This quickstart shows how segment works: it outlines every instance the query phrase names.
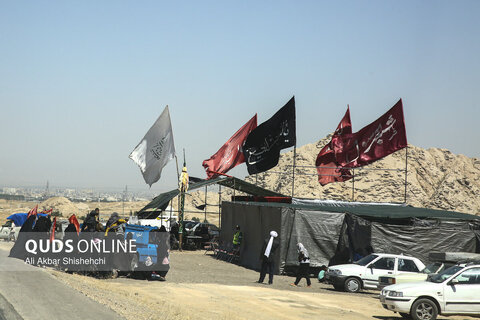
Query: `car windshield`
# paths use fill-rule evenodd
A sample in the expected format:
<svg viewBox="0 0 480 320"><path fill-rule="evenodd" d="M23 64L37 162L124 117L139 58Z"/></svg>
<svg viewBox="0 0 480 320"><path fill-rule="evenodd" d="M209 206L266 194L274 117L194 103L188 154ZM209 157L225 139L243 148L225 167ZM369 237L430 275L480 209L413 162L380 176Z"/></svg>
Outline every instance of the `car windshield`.
<svg viewBox="0 0 480 320"><path fill-rule="evenodd" d="M436 283L440 283L444 281L450 277L454 274L463 269L464 267L456 265L457 266L453 266L443 271L438 274L432 276L428 278L428 281Z"/></svg>
<svg viewBox="0 0 480 320"><path fill-rule="evenodd" d="M12 225L12 221L11 220L7 220L5 224L4 223L3 227L11 227Z"/></svg>
<svg viewBox="0 0 480 320"><path fill-rule="evenodd" d="M357 265L365 266L378 257L378 255L372 254L370 255L369 255L360 259L359 260L354 262L354 264L359 264Z"/></svg>
<svg viewBox="0 0 480 320"><path fill-rule="evenodd" d="M198 223L196 222L188 222L185 224L185 228L191 229L192 228Z"/></svg>
<svg viewBox="0 0 480 320"><path fill-rule="evenodd" d="M428 265L421 271L421 273L428 274L437 273L439 269L442 265L443 264L439 262L435 262Z"/></svg>

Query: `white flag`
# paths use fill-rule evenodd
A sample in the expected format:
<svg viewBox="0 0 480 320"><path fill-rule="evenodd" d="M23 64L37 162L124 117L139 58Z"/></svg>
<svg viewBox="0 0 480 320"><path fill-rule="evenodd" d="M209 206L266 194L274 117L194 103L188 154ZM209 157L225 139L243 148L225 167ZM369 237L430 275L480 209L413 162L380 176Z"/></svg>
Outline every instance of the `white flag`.
<svg viewBox="0 0 480 320"><path fill-rule="evenodd" d="M170 118L168 106L166 106L163 112L129 156L140 168L145 181L151 188L151 185L160 179L162 169L175 155L175 151L172 128Z"/></svg>

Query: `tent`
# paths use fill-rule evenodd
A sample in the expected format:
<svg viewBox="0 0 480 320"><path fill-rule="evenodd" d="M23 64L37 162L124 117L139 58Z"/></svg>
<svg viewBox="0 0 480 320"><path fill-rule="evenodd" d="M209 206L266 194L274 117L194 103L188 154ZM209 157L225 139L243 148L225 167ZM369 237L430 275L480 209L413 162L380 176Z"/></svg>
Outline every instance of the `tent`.
<svg viewBox="0 0 480 320"><path fill-rule="evenodd" d="M234 189L235 190L246 193L250 195L268 197L284 197L283 195L257 186L255 185L234 177L217 177L217 178L206 180L201 180L197 182L189 184L189 191L190 191L214 184L216 184ZM137 213L138 219L154 219L160 215L160 212L165 210L169 202L180 193L178 189L175 189L161 194L156 197Z"/></svg>
<svg viewBox="0 0 480 320"><path fill-rule="evenodd" d="M27 219L28 215L28 213L16 213L7 217L7 220L12 220L17 227L22 226ZM39 213L36 214L39 216L48 216L47 214Z"/></svg>
<svg viewBox="0 0 480 320"><path fill-rule="evenodd" d="M424 263L428 262L428 253L432 251L441 252L449 251L480 252L480 220L477 216L455 212L412 207L400 204L356 203L329 201L317 201L293 199L292 204L244 202L222 202L221 242L231 242L236 224L241 226L244 236L239 263L246 267L259 270L260 266L260 254L262 243L272 229L279 233L280 247L275 256L277 273L286 273L298 265L296 247L297 242L302 242L309 252L311 261L311 267L351 262L372 252L378 252L411 255L421 259Z"/></svg>

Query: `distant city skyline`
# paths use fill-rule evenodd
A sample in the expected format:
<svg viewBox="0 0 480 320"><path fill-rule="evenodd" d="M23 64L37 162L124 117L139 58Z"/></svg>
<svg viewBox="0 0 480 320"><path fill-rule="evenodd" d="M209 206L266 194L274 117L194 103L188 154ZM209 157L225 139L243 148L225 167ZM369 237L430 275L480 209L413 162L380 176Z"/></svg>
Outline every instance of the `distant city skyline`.
<svg viewBox="0 0 480 320"><path fill-rule="evenodd" d="M480 135L476 119L480 119L479 92L480 74L479 1L348 1L206 2L186 1L179 3L148 1L140 3L108 1L1 2L0 15L2 76L0 80L0 186L45 186L48 179L50 186L101 189L130 189L157 194L177 187L177 166L173 160L163 170L161 179L150 188L146 185L138 168L128 156L165 107L169 106L179 166L183 163L182 149L186 150L187 165L190 176L207 177L201 163L216 152L228 138L257 112L259 124L268 119L294 95L296 100L297 147L320 140L334 130L349 104L354 132L376 119L403 98L408 143L424 148L435 147L450 149L453 153L480 158ZM243 163L228 173L240 178L248 175Z"/></svg>

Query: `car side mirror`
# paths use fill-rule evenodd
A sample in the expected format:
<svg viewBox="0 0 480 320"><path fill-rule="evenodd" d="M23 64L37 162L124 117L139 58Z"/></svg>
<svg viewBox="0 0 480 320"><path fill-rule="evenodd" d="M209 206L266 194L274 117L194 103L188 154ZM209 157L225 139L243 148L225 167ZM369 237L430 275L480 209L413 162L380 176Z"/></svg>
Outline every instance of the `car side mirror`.
<svg viewBox="0 0 480 320"><path fill-rule="evenodd" d="M454 285L459 283L458 279L454 278L456 279L452 279L448 284L450 285Z"/></svg>

